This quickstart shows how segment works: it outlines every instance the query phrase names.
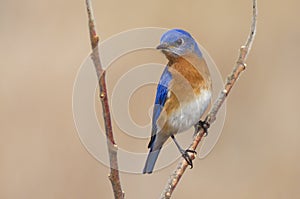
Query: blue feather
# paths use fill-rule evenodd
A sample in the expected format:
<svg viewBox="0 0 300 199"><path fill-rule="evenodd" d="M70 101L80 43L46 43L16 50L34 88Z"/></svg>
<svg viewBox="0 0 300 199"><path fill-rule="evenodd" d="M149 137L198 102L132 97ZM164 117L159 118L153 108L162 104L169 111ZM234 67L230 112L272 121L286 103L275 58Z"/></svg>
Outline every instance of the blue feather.
<svg viewBox="0 0 300 199"><path fill-rule="evenodd" d="M168 46L172 46L172 48L167 49L174 54L178 56L178 55L182 56L191 53L195 53L200 57L202 57L202 53L199 48L196 41L195 41L191 35L191 34L186 31L179 29L172 29L163 34L162 38L161 36L160 44L164 44ZM182 39L184 41L183 44L183 45L176 46L176 42L178 39Z"/></svg>
<svg viewBox="0 0 300 199"><path fill-rule="evenodd" d="M152 134L151 139L148 145L148 149L149 147L150 149L146 162L143 172L144 173L152 173L155 164L159 154L162 146L159 146L159 148L154 150L154 144L156 139L157 127L156 123L158 118L159 117L162 110L167 99L168 91L169 91L168 87L170 82L172 78L171 74L168 69L168 66L166 66L160 79L157 89L156 95L155 104L153 112L152 125Z"/></svg>
<svg viewBox="0 0 300 199"><path fill-rule="evenodd" d="M156 95L154 108L153 112L152 125L152 134L151 139L148 145L148 148L152 148L151 147L155 139L157 131L157 127L156 123L159 116L162 110L167 99L168 91L169 91L168 87L170 82L172 78L171 74L168 69L168 66L166 66L160 79L157 89Z"/></svg>
<svg viewBox="0 0 300 199"><path fill-rule="evenodd" d="M151 148L148 154L144 169L143 170L144 175L146 173L148 173L149 174L153 172L153 169L159 154L161 149L161 146L159 149L154 151Z"/></svg>
<svg viewBox="0 0 300 199"><path fill-rule="evenodd" d="M180 29L173 29L173 30L181 33L191 38L192 38L191 34L184 30Z"/></svg>

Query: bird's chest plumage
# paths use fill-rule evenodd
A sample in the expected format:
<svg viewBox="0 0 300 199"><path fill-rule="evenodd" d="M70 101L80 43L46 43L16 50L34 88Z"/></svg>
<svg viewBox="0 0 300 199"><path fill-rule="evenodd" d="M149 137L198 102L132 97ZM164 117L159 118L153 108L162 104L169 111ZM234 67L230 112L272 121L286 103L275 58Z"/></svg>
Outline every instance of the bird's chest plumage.
<svg viewBox="0 0 300 199"><path fill-rule="evenodd" d="M158 119L157 124L164 133L173 134L184 131L188 129L197 123L204 112L210 103L211 99L210 81L209 83L201 74L200 71L189 62L184 59L178 60L170 65L168 69L172 75L172 79L169 85L168 100L167 100L160 116ZM205 62L203 59L203 65Z"/></svg>

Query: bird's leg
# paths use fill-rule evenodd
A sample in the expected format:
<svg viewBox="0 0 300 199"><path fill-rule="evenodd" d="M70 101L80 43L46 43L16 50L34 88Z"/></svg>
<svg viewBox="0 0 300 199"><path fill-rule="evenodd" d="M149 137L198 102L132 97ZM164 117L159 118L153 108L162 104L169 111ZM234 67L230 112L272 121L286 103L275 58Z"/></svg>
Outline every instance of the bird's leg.
<svg viewBox="0 0 300 199"><path fill-rule="evenodd" d="M208 129L210 126L210 124L205 121L200 120L194 127L195 128L194 135L198 133L201 127L202 128L204 129L204 136L205 138L208 134Z"/></svg>
<svg viewBox="0 0 300 199"><path fill-rule="evenodd" d="M197 152L193 150L187 149L185 150L181 148L181 147L175 138L174 134L173 136L172 134L171 137L176 145L178 149L182 155L182 156L190 166L191 170L193 167L193 165L192 160L188 153L189 152L196 154L197 154Z"/></svg>

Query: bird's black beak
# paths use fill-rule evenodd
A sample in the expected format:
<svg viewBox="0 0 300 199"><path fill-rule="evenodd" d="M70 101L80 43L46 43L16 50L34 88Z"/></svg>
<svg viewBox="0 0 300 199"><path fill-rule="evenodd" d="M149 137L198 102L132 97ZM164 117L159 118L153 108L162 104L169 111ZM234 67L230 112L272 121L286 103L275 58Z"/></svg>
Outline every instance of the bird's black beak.
<svg viewBox="0 0 300 199"><path fill-rule="evenodd" d="M159 45L155 48L158 50L165 50L169 48L169 45L165 43L163 43Z"/></svg>

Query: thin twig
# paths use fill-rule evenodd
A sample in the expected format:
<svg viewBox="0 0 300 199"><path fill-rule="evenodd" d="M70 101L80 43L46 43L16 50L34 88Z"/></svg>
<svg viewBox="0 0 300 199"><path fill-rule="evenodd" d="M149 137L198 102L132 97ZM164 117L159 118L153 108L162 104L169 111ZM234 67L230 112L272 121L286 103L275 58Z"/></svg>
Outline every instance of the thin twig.
<svg viewBox="0 0 300 199"><path fill-rule="evenodd" d="M231 74L227 77L226 82L223 89L220 93L212 108L208 114L205 120L209 125L213 123L216 120L216 116L220 108L224 102L229 93L242 72L244 71L246 66L245 62L248 54L249 54L251 47L253 43L256 31L257 13L257 0L253 0L253 10L252 21L249 35L245 45L241 47L238 59L235 65ZM181 159L175 170L169 179L164 190L163 191L161 197L162 199L166 199L170 198L173 192L185 171L188 165L185 159ZM196 150L199 143L203 137L205 133L203 128L200 128L198 132L194 137L192 143L189 148L191 150ZM190 158L195 159L194 154Z"/></svg>
<svg viewBox="0 0 300 199"><path fill-rule="evenodd" d="M112 129L111 119L109 106L108 99L106 84L106 74L101 65L101 60L100 60L98 44L99 42L99 37L97 34L95 26L95 20L93 14L92 6L90 0L86 0L86 4L89 22L90 39L91 43L92 51L92 59L96 70L100 92L100 97L102 105L103 111L103 115L105 126L107 142L109 158L110 160L110 171L109 178L111 182L115 199L124 199L124 192L122 191L119 174L118 165L117 152L118 148L114 140Z"/></svg>

